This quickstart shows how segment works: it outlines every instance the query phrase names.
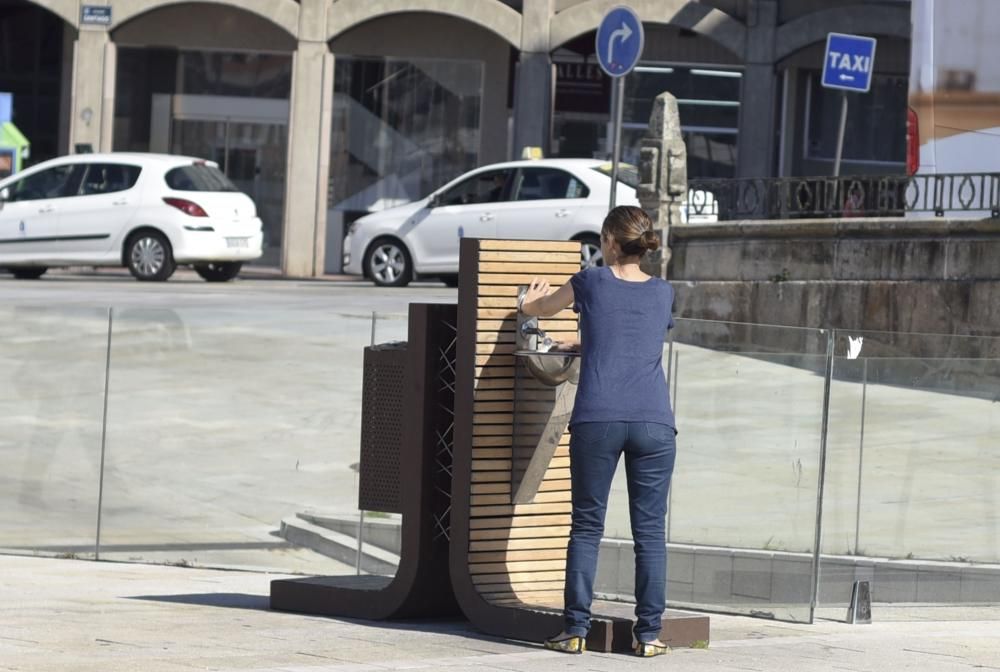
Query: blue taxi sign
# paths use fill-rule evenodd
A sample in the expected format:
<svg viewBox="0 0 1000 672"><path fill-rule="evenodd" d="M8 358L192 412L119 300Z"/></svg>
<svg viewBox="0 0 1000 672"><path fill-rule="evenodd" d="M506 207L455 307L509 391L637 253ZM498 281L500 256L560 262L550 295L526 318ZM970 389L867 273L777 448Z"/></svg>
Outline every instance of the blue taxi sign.
<svg viewBox="0 0 1000 672"><path fill-rule="evenodd" d="M859 92L868 92L871 84L877 40L873 38L837 33L829 33L824 58L822 82L823 87Z"/></svg>

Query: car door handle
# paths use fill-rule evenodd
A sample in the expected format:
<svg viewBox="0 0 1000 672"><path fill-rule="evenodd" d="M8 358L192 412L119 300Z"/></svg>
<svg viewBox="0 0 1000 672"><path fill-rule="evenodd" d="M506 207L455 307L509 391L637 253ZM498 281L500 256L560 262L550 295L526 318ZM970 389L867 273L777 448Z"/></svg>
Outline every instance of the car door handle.
<svg viewBox="0 0 1000 672"><path fill-rule="evenodd" d="M555 216L559 218L564 218L570 216L570 211L565 209L561 209L555 212Z"/></svg>
<svg viewBox="0 0 1000 672"><path fill-rule="evenodd" d="M485 213L480 216L480 221L485 222L491 221L494 219L494 215L491 213Z"/></svg>
<svg viewBox="0 0 1000 672"><path fill-rule="evenodd" d="M113 206L118 206L127 205L128 203L127 199L120 199L112 202Z"/></svg>
<svg viewBox="0 0 1000 672"><path fill-rule="evenodd" d="M51 205L47 205L42 207L37 211L41 214L47 214L52 212L56 209Z"/></svg>

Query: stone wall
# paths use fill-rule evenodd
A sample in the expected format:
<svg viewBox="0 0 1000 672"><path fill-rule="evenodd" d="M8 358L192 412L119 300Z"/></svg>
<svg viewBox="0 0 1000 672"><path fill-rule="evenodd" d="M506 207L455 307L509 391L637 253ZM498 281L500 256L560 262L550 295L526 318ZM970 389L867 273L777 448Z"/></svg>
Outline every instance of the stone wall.
<svg viewBox="0 0 1000 672"><path fill-rule="evenodd" d="M946 334L1000 335L1000 220L927 220L854 218L835 220L803 220L772 222L739 222L673 227L671 234L672 257L667 273L677 292L676 314L681 317L828 328Z"/></svg>

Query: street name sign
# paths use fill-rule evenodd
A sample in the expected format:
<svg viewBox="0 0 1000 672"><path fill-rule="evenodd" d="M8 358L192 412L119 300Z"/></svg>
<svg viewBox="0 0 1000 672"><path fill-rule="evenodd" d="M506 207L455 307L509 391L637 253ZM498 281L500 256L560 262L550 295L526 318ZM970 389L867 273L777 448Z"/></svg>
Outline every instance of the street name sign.
<svg viewBox="0 0 1000 672"><path fill-rule="evenodd" d="M859 92L868 92L871 84L877 40L873 38L837 33L829 33L824 58L822 82L823 87Z"/></svg>
<svg viewBox="0 0 1000 672"><path fill-rule="evenodd" d="M635 67L641 57L644 44L644 33L642 23L634 11L630 7L619 6L611 9L604 17L597 31L595 48L598 62L603 71L614 79L626 75Z"/></svg>
<svg viewBox="0 0 1000 672"><path fill-rule="evenodd" d="M112 24L112 7L103 5L81 5L81 25L96 25L108 27Z"/></svg>

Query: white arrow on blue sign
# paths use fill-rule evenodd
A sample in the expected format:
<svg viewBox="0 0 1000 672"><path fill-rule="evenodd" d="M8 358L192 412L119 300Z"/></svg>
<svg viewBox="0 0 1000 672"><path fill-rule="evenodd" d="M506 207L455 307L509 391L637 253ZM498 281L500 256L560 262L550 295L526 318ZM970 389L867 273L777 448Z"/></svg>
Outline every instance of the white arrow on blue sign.
<svg viewBox="0 0 1000 672"><path fill-rule="evenodd" d="M641 21L632 9L624 6L619 6L612 9L606 14L597 31L595 49L599 65L610 77L621 77L628 74L635 66L641 57L644 44L644 33Z"/></svg>
<svg viewBox="0 0 1000 672"><path fill-rule="evenodd" d="M836 33L829 33L825 52L822 81L824 87L860 92L868 92L871 84L877 42L874 38Z"/></svg>

